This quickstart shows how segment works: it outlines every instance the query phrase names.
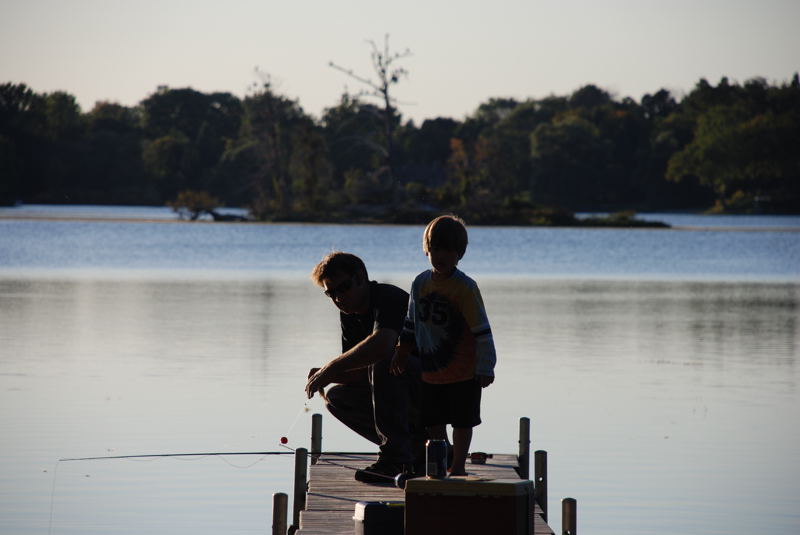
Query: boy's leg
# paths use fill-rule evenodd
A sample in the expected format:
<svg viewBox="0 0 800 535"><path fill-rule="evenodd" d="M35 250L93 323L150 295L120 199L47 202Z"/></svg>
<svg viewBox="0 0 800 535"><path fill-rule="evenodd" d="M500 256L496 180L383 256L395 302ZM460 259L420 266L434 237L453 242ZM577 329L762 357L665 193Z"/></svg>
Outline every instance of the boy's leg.
<svg viewBox="0 0 800 535"><path fill-rule="evenodd" d="M453 458L452 463L449 468L450 475L466 475L465 463L472 437L473 431L473 427L453 427Z"/></svg>
<svg viewBox="0 0 800 535"><path fill-rule="evenodd" d="M421 406L423 410L422 422L424 423L428 439L433 440L445 440L447 447L447 465L451 465L452 455L452 445L447 434L447 422L449 418L447 410L448 400L449 385L423 383L421 385Z"/></svg>
<svg viewBox="0 0 800 535"><path fill-rule="evenodd" d="M455 383L451 385L450 409L452 413L453 439L453 459L450 468L451 475L466 475L465 463L473 435L473 428L481 423L480 414L481 386L474 379L459 383Z"/></svg>

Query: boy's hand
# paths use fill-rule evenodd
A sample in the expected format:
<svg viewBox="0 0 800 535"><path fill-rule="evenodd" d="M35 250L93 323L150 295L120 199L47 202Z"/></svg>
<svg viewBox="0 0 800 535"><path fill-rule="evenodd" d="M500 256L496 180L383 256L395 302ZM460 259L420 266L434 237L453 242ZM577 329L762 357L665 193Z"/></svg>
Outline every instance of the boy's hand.
<svg viewBox="0 0 800 535"><path fill-rule="evenodd" d="M480 375L476 375L476 379L479 385L483 388L487 387L491 384L492 384L494 380L494 376Z"/></svg>
<svg viewBox="0 0 800 535"><path fill-rule="evenodd" d="M402 348L398 347L395 351L390 364L390 373L393 375L401 375L404 371L407 363L408 355L408 351L403 350Z"/></svg>

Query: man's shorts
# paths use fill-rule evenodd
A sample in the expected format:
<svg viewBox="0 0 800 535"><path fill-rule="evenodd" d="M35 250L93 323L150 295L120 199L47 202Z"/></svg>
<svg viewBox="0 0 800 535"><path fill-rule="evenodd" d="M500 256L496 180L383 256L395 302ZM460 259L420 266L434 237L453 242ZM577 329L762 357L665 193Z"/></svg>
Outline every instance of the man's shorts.
<svg viewBox="0 0 800 535"><path fill-rule="evenodd" d="M472 378L466 381L446 384L433 384L422 381L421 388L421 408L423 425L429 426L449 424L456 428L470 428L481 424L480 414L481 388L476 379Z"/></svg>

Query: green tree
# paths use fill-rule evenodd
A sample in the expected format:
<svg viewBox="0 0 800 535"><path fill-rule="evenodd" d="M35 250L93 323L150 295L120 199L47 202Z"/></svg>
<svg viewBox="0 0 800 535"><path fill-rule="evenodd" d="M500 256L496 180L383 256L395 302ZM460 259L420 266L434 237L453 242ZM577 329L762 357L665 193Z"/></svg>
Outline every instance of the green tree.
<svg viewBox="0 0 800 535"><path fill-rule="evenodd" d="M148 139L143 142L142 157L144 167L162 202L175 197L179 192L192 186L189 177L193 171L192 160L192 147L189 139L179 131L153 139Z"/></svg>
<svg viewBox="0 0 800 535"><path fill-rule="evenodd" d="M40 192L45 189L46 161L41 155L48 149L47 130L46 99L24 84L3 83L0 87L0 145L3 147L0 156L0 204L9 204L20 200L29 201L36 200Z"/></svg>
<svg viewBox="0 0 800 535"><path fill-rule="evenodd" d="M531 135L531 150L533 174L533 197L538 203L565 207L571 209L586 209L596 204L603 196L602 187L611 153L608 141L601 136L598 128L588 120L572 112L560 116L551 123L544 123L538 126Z"/></svg>
<svg viewBox="0 0 800 535"><path fill-rule="evenodd" d="M445 183L447 176L447 164L450 153L451 140L459 123L451 118L426 119L418 129L411 121L399 129L398 138L398 161L397 170L398 180L404 184L405 194L405 201L410 210L418 206L428 210L434 201L433 191Z"/></svg>
<svg viewBox="0 0 800 535"><path fill-rule="evenodd" d="M330 150L330 157L336 177L341 181L348 170L357 169L366 173L371 172L381 166L386 154L383 141L383 124L382 113L376 106L363 102L358 98L345 93L337 105L324 110L321 121L327 145Z"/></svg>
<svg viewBox="0 0 800 535"><path fill-rule="evenodd" d="M666 177L677 182L694 179L716 192L716 211L751 211L766 208L793 210L800 201L798 186L800 182L800 151L796 140L800 138L800 88L793 83L770 89L763 80L751 80L743 86L729 84L724 78L717 87L713 88L701 82L687 99L691 105L688 111L696 117L691 141L673 154L668 163ZM701 110L695 103L702 99L713 104Z"/></svg>
<svg viewBox="0 0 800 535"><path fill-rule="evenodd" d="M242 174L247 182L251 197L250 208L256 219L279 219L296 218L297 201L307 209L318 204L320 198L318 193L312 193L311 189L321 187L326 171L321 161L326 150L317 133L317 128L310 117L305 114L298 103L275 93L267 80L243 101L243 117L237 142L229 144L225 157L226 165ZM302 150L311 163L300 165L294 150L301 150L302 144L307 144ZM299 170L304 176L294 180L292 172ZM295 192L298 185L301 191Z"/></svg>
<svg viewBox="0 0 800 535"><path fill-rule="evenodd" d="M301 214L308 218L315 218L320 216L333 202L332 166L328 158L328 153L323 134L311 121L305 121L298 125L293 135L291 155L289 165L289 172L292 178L292 186L294 201L294 212Z"/></svg>
<svg viewBox="0 0 800 535"><path fill-rule="evenodd" d="M161 85L156 92L141 102L142 129L145 140L144 157L146 168L154 182L158 185L159 194L163 200L174 198L178 191L189 188L210 191L224 199L228 197L230 191L235 191L235 186L228 183L230 176L223 173L220 168L222 157L231 140L238 136L243 106L238 98L228 93L218 93L206 94L189 88L171 89Z"/></svg>
<svg viewBox="0 0 800 535"><path fill-rule="evenodd" d="M677 113L680 105L672 97L668 91L662 89L654 95L647 94L642 98L641 108L647 128L637 155L633 179L633 187L639 194L641 205L648 209L703 208L711 201L705 188L698 185L696 181L686 180L679 184L665 179L667 163L673 154L689 141L691 137L692 124Z"/></svg>
<svg viewBox="0 0 800 535"><path fill-rule="evenodd" d="M44 202L61 203L82 202L82 199L74 197L75 184L80 180L85 154L85 122L75 97L62 91L44 94L45 137L38 156L44 160L42 181L36 198Z"/></svg>
<svg viewBox="0 0 800 535"><path fill-rule="evenodd" d="M35 150L32 146L42 134L43 113L36 113L37 109L43 109L42 99L24 84L3 83L0 87L0 205L11 204L26 197L26 179L30 171L27 167L29 163L26 156Z"/></svg>
<svg viewBox="0 0 800 535"><path fill-rule="evenodd" d="M159 204L160 200L144 179L144 170L142 162L142 138L139 115L136 108L129 108L116 103L98 102L92 110L84 116L86 131L80 176L71 184L73 197L87 203L142 204Z"/></svg>

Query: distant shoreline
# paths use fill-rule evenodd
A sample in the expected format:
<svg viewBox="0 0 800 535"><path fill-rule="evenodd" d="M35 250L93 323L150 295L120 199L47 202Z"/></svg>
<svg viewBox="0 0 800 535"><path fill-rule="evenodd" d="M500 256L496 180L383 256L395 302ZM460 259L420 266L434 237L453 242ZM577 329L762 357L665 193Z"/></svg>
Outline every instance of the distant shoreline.
<svg viewBox="0 0 800 535"><path fill-rule="evenodd" d="M228 225L385 225L389 226L408 225L397 223L363 222L351 222L277 221L235 221L221 222L208 219L191 221L175 217L174 219L162 218L132 217L96 215L89 216L80 214L70 215L61 215L28 213L14 213L0 208L0 221L34 221L100 223L106 222L117 223L152 223L175 224L205 224ZM538 225L471 225L475 226L514 226L535 228L592 229L669 230L691 231L750 232L800 232L800 227L782 226L718 226L674 225L666 227L648 226L571 225L554 225L550 226Z"/></svg>

